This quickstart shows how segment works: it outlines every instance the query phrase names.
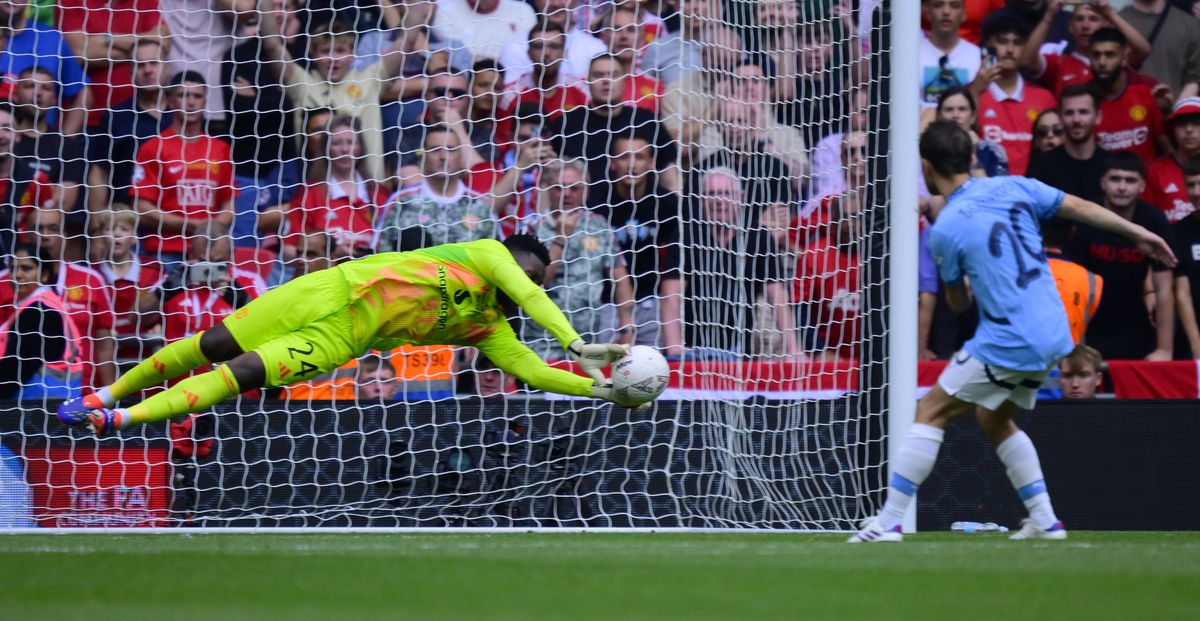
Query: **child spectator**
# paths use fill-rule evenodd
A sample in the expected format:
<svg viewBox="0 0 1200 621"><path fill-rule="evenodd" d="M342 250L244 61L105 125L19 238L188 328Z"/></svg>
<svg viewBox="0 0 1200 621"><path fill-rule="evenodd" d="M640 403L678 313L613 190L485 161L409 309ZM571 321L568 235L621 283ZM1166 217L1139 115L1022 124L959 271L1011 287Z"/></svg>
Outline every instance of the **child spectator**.
<svg viewBox="0 0 1200 621"><path fill-rule="evenodd" d="M1167 154L1151 163L1147 172L1147 184L1142 199L1148 201L1164 211L1172 222L1178 222L1192 212L1194 206L1188 195L1183 166L1191 159L1200 155L1200 98L1194 97L1177 101L1167 120L1167 124L1175 152Z"/></svg>
<svg viewBox="0 0 1200 621"><path fill-rule="evenodd" d="M159 324L161 317L158 312L161 290L165 277L162 266L156 262L136 254L137 236L137 213L127 206L114 203L113 210L92 214L89 223L92 263L110 289L113 300L114 319L113 330L116 341L116 358L138 360L151 353L142 349L142 343L137 339Z"/></svg>

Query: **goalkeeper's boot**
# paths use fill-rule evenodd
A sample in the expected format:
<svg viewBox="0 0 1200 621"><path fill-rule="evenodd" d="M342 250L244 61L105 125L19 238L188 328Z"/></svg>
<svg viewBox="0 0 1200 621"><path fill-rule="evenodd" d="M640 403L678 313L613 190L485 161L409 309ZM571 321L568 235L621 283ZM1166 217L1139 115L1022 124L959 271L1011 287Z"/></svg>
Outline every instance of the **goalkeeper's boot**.
<svg viewBox="0 0 1200 621"><path fill-rule="evenodd" d="M1036 525L1029 517L1022 520L1022 528L1008 538L1013 540L1036 539L1061 540L1067 539L1067 533L1061 521L1056 522L1048 528L1043 528Z"/></svg>
<svg viewBox="0 0 1200 621"><path fill-rule="evenodd" d="M60 421L67 425L78 425L85 422L88 418L89 413L93 410L106 407L98 394L93 393L85 396L69 400L61 404L57 410L57 416Z"/></svg>
<svg viewBox="0 0 1200 621"><path fill-rule="evenodd" d="M124 410L104 408L98 408L89 412L87 416L87 427L98 437L102 437L128 426L129 416L128 412Z"/></svg>
<svg viewBox="0 0 1200 621"><path fill-rule="evenodd" d="M897 525L890 529L885 530L879 526L876 518L871 518L865 524L860 531L847 540L848 543L879 542L901 542L903 539L902 525Z"/></svg>

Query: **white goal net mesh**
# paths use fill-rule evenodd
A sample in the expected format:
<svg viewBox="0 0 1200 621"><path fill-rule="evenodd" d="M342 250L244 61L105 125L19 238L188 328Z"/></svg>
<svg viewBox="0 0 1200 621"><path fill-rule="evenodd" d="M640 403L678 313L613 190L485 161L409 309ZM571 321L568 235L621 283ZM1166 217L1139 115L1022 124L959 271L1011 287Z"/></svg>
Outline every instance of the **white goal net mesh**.
<svg viewBox="0 0 1200 621"><path fill-rule="evenodd" d="M886 15L875 2L842 0L167 0L8 2L0 5L0 73L0 236L7 275L0 284L0 528L118 526L668 527L845 529L872 512L883 484L886 138ZM132 427L103 439L56 419L58 403L110 384L170 342L200 334L297 278L365 257L520 233L536 235L550 251L546 290L585 341L651 345L669 358L673 378L666 394L645 413L535 391L470 346L410 345L328 361L305 382L251 391L194 415ZM515 335L542 359L569 370L561 343L526 316L514 317ZM416 326L463 303L456 297L392 319ZM331 303L325 299L290 297L280 316ZM164 390L172 382L123 397L123 408ZM266 372L283 383L294 369Z"/></svg>

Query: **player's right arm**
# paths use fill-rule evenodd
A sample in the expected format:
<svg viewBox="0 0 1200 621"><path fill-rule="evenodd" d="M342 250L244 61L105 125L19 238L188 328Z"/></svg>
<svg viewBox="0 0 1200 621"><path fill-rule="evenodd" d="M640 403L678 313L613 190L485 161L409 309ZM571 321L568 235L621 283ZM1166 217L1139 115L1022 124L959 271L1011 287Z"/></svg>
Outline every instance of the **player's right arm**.
<svg viewBox="0 0 1200 621"><path fill-rule="evenodd" d="M1068 219L1086 224L1095 228L1118 234L1137 243L1139 249L1149 257L1173 269L1177 262L1175 255L1167 242L1161 237L1142 226L1127 220L1100 205L1070 194L1064 194L1058 214Z"/></svg>
<svg viewBox="0 0 1200 621"><path fill-rule="evenodd" d="M519 341L512 329L507 323L502 321L497 326L493 333L475 345L486 356L501 370L518 378L531 387L541 391L574 396L588 396L606 400L630 407L636 407L636 404L621 404L609 386L596 383L593 379L577 375L568 371L551 367L525 345Z"/></svg>

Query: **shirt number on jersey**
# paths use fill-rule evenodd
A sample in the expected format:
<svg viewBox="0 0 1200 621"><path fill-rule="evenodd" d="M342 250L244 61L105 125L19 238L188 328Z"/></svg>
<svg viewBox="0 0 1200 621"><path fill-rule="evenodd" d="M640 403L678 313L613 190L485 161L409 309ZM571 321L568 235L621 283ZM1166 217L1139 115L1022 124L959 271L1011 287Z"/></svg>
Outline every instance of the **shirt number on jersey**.
<svg viewBox="0 0 1200 621"><path fill-rule="evenodd" d="M292 359L297 359L297 355L308 356L314 352L315 348L314 344L310 342L306 342L307 350L299 348L288 347L287 350ZM317 371L318 367L305 360L301 359L299 361L301 366L297 376L305 376L312 372Z"/></svg>
<svg viewBox="0 0 1200 621"><path fill-rule="evenodd" d="M1017 265L1017 276L1016 283L1019 288L1024 289L1033 281L1041 276L1040 263L1045 261L1044 248L1029 248L1021 237L1020 232L1019 216L1024 211L1033 215L1032 209L1026 203L1015 203L1009 212L1011 226L1000 222L994 223L989 238L989 250L991 255L996 258L1001 258L1003 254L1002 243L1006 237ZM1027 269L1026 256L1034 260L1034 265Z"/></svg>

